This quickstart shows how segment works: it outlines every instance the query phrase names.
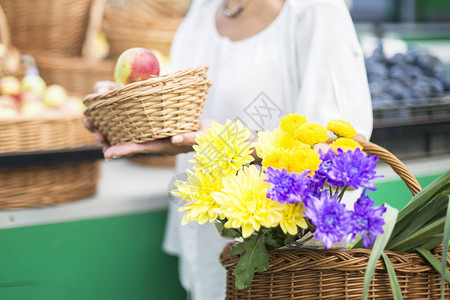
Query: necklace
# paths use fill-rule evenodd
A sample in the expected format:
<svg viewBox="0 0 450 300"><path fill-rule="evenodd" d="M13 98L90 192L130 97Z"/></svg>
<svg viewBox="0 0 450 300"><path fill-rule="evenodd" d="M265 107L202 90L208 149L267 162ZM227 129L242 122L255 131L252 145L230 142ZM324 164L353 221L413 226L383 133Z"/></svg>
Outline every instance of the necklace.
<svg viewBox="0 0 450 300"><path fill-rule="evenodd" d="M238 7L234 10L232 10L228 9L228 6L229 0L224 0L222 6L222 11L225 16L231 18L233 18L240 14L244 8L248 1L242 1Z"/></svg>

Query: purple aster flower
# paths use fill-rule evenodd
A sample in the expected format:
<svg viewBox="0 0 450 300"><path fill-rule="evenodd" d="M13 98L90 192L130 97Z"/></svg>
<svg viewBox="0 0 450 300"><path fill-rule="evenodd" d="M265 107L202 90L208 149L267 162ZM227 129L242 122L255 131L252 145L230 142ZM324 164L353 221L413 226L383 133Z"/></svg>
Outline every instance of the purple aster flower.
<svg viewBox="0 0 450 300"><path fill-rule="evenodd" d="M344 183L348 186L350 186L356 189L362 187L372 191L376 190L375 185L370 181L381 176L376 176L375 167L376 169L377 156L365 155L358 147L354 151L350 150L346 152L339 148L338 147L336 156L334 160L333 159L329 168L328 176L331 180Z"/></svg>
<svg viewBox="0 0 450 300"><path fill-rule="evenodd" d="M364 189L360 197L357 199L356 204L361 205L367 205L372 206L374 205L374 201L367 195L366 194L366 189Z"/></svg>
<svg viewBox="0 0 450 300"><path fill-rule="evenodd" d="M265 172L269 178L263 179L271 184L266 197L283 204L287 202L293 204L293 203L302 202L306 194L310 192L310 179L306 175L310 173L310 171L305 171L297 175L295 172L291 173L287 172L287 170L283 168L281 170L270 167L269 166Z"/></svg>
<svg viewBox="0 0 450 300"><path fill-rule="evenodd" d="M332 162L336 159L336 156L333 149L329 149L327 152L323 152L322 149L319 149L320 158L321 162L318 169L312 178L313 183L316 190L323 186L326 182L329 185L339 187L341 188L345 186L344 182L334 180L328 176L331 166Z"/></svg>
<svg viewBox="0 0 450 300"><path fill-rule="evenodd" d="M362 195L357 201L354 205L354 210L351 216L352 231L350 237L351 243L357 235L361 235L363 240L364 246L367 248L371 246L374 242L377 235L383 234L382 226L385 224L384 219L382 216L386 210L386 207L380 206L373 206L373 201L367 195Z"/></svg>
<svg viewBox="0 0 450 300"><path fill-rule="evenodd" d="M316 238L322 240L325 247L329 248L336 242L341 241L347 237L352 227L350 222L351 212L346 210L344 204L338 202L338 196L336 195L329 197L329 190L325 190L320 193L320 197L314 199L310 198L305 204L306 208L304 215L309 218L311 222L316 228L314 232Z"/></svg>

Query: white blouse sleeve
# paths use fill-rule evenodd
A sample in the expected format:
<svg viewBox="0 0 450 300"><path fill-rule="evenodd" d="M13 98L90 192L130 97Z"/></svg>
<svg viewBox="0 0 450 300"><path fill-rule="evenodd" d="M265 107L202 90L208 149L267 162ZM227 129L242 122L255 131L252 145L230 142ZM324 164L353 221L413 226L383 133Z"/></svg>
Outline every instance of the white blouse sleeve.
<svg viewBox="0 0 450 300"><path fill-rule="evenodd" d="M298 19L296 52L299 75L300 88L295 110L301 114L305 114L310 121L326 125L327 121L337 118L343 119L353 125L358 133L369 139L372 131L373 121L371 101L364 62L364 57L349 13L342 0L325 1L310 1L311 5L302 9L298 14Z"/></svg>

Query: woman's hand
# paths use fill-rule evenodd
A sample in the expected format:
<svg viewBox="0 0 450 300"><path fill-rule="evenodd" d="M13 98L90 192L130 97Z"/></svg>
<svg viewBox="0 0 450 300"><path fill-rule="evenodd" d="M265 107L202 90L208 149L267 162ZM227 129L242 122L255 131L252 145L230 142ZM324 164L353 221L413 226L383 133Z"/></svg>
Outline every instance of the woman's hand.
<svg viewBox="0 0 450 300"><path fill-rule="evenodd" d="M107 160L124 156L140 153L155 153L169 155L175 155L180 153L184 153L192 151L192 146L195 145L195 139L198 133L206 131L206 129L210 127L212 122L211 120L206 120L201 122L199 131L194 132L190 132L163 139L148 142L139 144L134 143L111 146L103 135L96 131L92 123L88 119L84 119L84 123L87 128L93 132L95 132L94 137L96 140L104 145L103 150L105 159Z"/></svg>

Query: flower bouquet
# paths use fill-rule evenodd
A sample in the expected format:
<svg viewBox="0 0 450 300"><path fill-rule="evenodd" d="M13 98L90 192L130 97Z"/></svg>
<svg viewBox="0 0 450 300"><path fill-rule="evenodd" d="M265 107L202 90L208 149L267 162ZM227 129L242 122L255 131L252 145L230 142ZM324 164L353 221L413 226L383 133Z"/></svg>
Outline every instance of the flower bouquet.
<svg viewBox="0 0 450 300"><path fill-rule="evenodd" d="M187 170L189 180L175 182L176 189L171 193L187 202L179 210L185 212L182 222L196 221L200 224L214 222L220 234L236 241L230 254L239 255L239 261L234 269L235 287L240 290L249 286L256 270L262 272L269 269L269 252L276 249L305 248L317 248L318 242L325 248L372 248L365 272L363 298L367 297L368 290L378 260L385 249L409 251L422 247L425 258L432 260L436 269L446 268L446 260L439 264L429 250L444 240L444 253L447 253L450 230L444 234L444 224L449 228L448 213L441 210L448 207L450 172L431 188L432 192L423 191L400 213L389 205L375 206L373 200L366 194L366 190L376 191L372 180L380 176L375 173L377 156L364 153L361 145L352 139L356 134L355 129L347 122L340 120L331 120L326 128L318 124L309 122L302 115L290 114L281 119L279 128L272 131L259 132L257 142L251 141L252 132L239 122L228 121L225 125L213 124L212 128L197 136L196 141L193 171ZM400 286L386 259L386 263L394 295L401 297ZM355 203L343 203L344 196L349 189L356 190L359 196ZM255 151L261 167L254 163L253 151ZM330 137L335 140L327 147L323 147Z"/></svg>

